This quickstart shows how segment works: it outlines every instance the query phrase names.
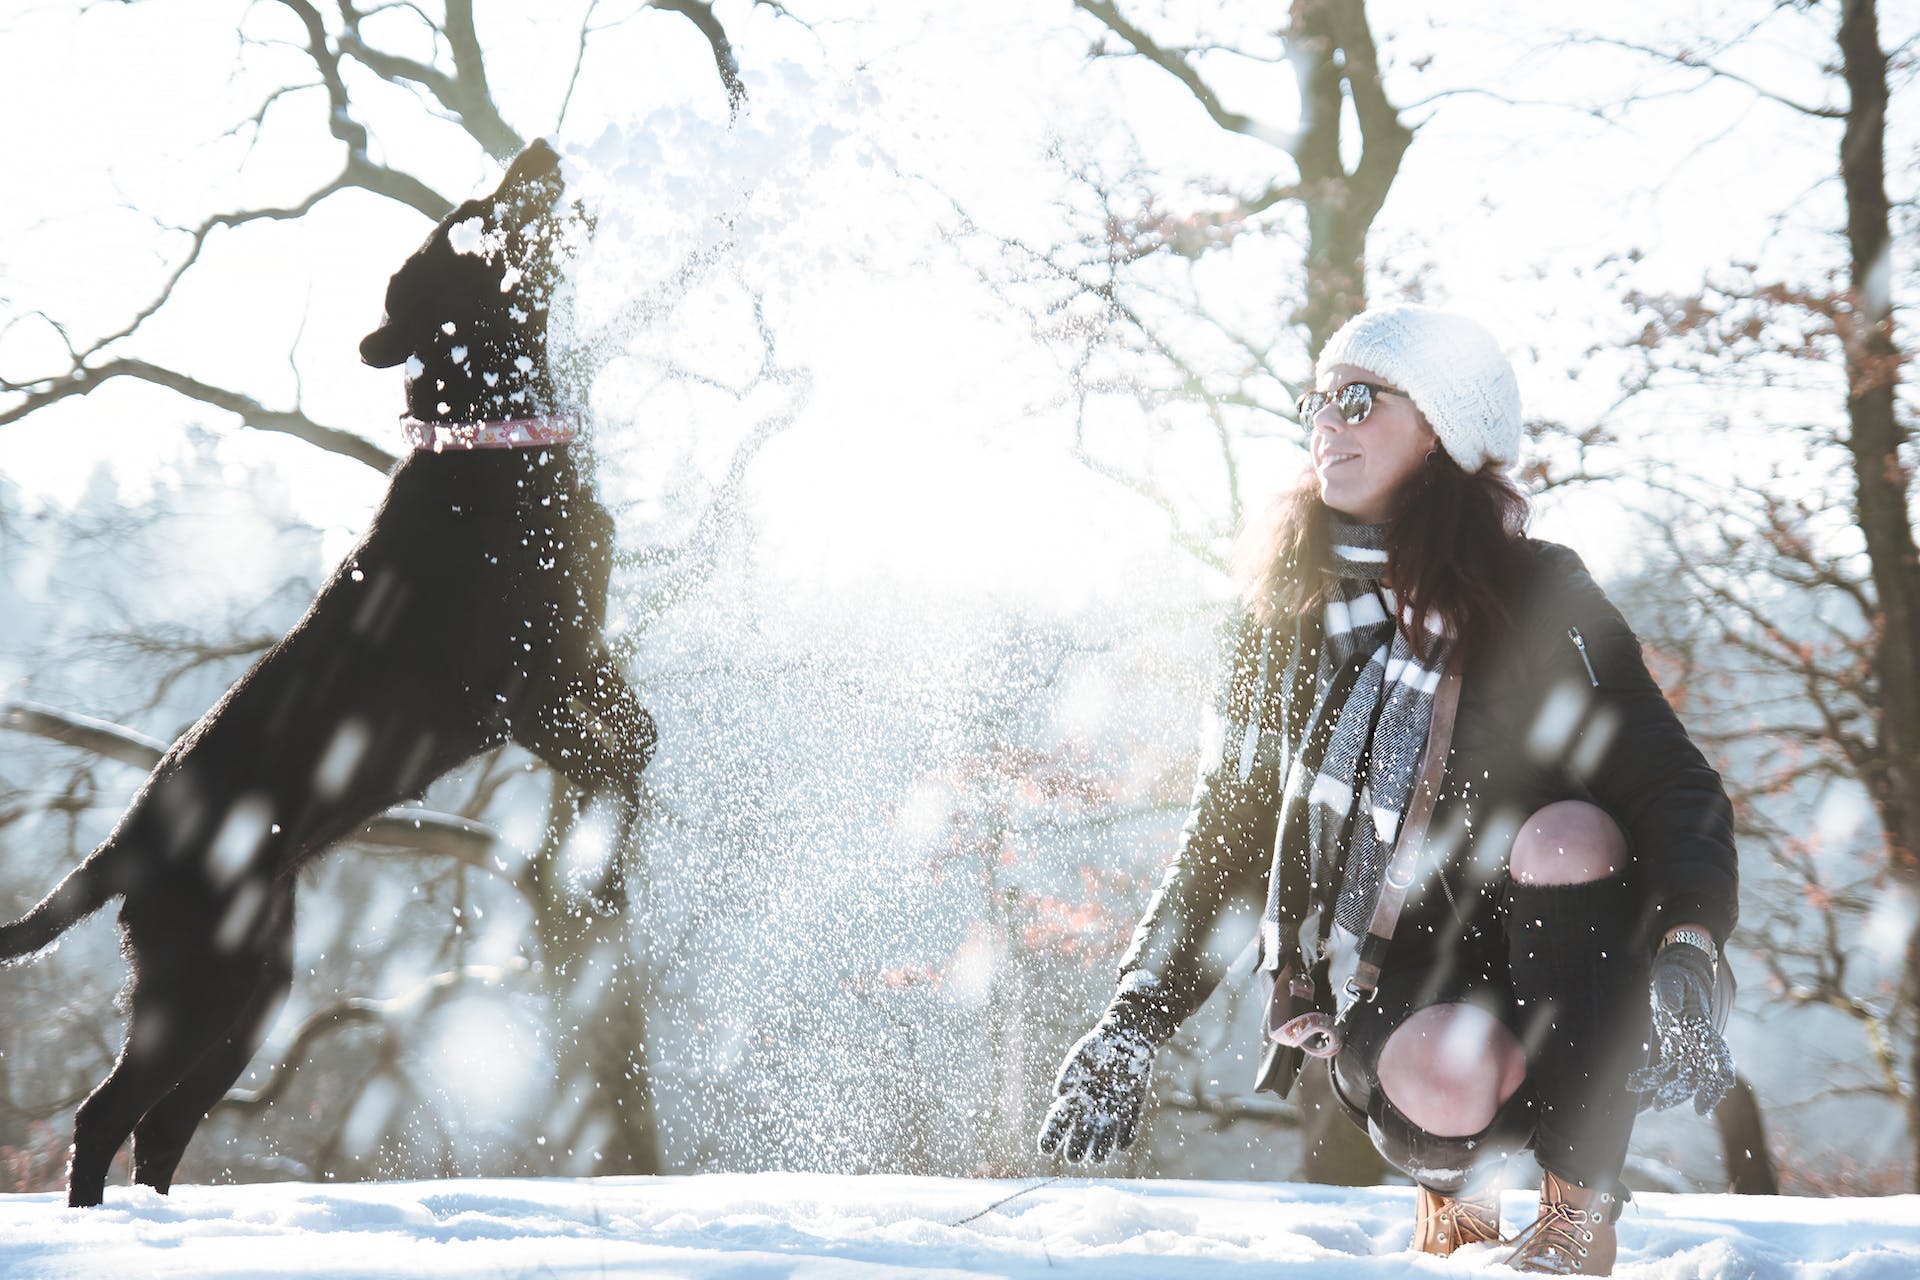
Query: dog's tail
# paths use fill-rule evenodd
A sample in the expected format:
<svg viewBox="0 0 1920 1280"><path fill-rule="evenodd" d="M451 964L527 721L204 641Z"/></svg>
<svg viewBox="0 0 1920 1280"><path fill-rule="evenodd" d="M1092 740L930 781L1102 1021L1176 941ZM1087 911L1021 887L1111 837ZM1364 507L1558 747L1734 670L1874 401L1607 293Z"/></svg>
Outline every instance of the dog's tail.
<svg viewBox="0 0 1920 1280"><path fill-rule="evenodd" d="M35 955L50 946L68 929L100 908L116 895L102 866L102 859L96 854L76 868L38 904L16 921L0 926L0 965Z"/></svg>

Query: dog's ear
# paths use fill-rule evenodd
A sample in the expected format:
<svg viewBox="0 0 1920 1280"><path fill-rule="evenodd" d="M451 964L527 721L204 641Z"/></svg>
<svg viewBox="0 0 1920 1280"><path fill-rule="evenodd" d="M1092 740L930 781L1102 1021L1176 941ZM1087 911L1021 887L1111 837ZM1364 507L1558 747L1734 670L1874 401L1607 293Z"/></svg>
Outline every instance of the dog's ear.
<svg viewBox="0 0 1920 1280"><path fill-rule="evenodd" d="M457 224L485 217L487 204L470 200L456 207L441 219L420 245L390 278L385 294L382 323L362 340L359 351L363 362L378 369L400 365L418 351L431 324L426 313L441 291L453 252L449 242L449 229Z"/></svg>
<svg viewBox="0 0 1920 1280"><path fill-rule="evenodd" d="M402 331L402 327L389 319L362 340L359 350L363 363L376 368L390 368L404 363L412 353L413 344Z"/></svg>
<svg viewBox="0 0 1920 1280"><path fill-rule="evenodd" d="M432 285L443 269L439 264L449 256L446 227L460 214L473 215L472 203L459 207L438 225L421 246L390 278L385 294L381 324L363 338L359 350L363 362L378 369L400 365L418 351L431 324L426 314L436 292Z"/></svg>
<svg viewBox="0 0 1920 1280"><path fill-rule="evenodd" d="M565 188L559 155L545 139L538 139L517 155L492 196L463 203L444 217L388 284L384 322L360 342L362 362L379 369L401 365L420 350L432 326L422 310L448 287L447 273L455 262L476 262L480 259L458 257L475 251L469 244L455 250L449 243L450 227L475 221L491 239L499 232L513 232L553 212ZM497 239L481 256L499 272L507 264L496 261Z"/></svg>

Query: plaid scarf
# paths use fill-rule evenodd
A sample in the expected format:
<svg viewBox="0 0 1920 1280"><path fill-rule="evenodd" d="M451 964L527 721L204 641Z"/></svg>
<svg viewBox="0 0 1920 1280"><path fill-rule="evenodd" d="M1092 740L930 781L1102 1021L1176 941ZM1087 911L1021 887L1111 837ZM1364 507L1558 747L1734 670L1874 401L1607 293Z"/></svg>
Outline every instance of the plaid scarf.
<svg viewBox="0 0 1920 1280"><path fill-rule="evenodd" d="M1427 664L1415 659L1402 628L1393 625L1398 601L1380 579L1387 561L1383 527L1353 524L1330 512L1333 578L1315 646L1312 627L1303 627L1290 647L1280 688L1287 691L1279 711L1282 789L1280 830L1263 933L1268 967L1278 968L1296 943L1309 966L1325 951L1334 957L1334 989L1339 992L1358 945L1371 920L1383 876L1411 796L1431 719L1434 696L1450 645L1436 616L1424 621L1434 638ZM1302 883L1299 868L1286 866L1284 850L1304 847L1310 852Z"/></svg>

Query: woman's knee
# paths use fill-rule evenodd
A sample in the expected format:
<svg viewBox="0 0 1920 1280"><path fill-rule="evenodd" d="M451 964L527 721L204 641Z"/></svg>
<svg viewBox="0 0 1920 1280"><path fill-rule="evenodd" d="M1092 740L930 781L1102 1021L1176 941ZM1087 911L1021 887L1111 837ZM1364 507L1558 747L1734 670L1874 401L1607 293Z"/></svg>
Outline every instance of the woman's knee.
<svg viewBox="0 0 1920 1280"><path fill-rule="evenodd" d="M1376 1070L1379 1088L1410 1123L1435 1136L1458 1137L1478 1134L1490 1124L1501 1105L1517 1091L1525 1078L1525 1056L1516 1038L1498 1019L1483 1009L1468 1004L1442 1004L1415 1011L1388 1038L1380 1052Z"/></svg>
<svg viewBox="0 0 1920 1280"><path fill-rule="evenodd" d="M1517 883L1533 885L1559 885L1583 883L1607 878L1625 869L1629 858L1626 839L1617 823L1602 809L1582 801L1561 801L1543 807L1528 818L1513 842L1509 860L1509 872Z"/></svg>

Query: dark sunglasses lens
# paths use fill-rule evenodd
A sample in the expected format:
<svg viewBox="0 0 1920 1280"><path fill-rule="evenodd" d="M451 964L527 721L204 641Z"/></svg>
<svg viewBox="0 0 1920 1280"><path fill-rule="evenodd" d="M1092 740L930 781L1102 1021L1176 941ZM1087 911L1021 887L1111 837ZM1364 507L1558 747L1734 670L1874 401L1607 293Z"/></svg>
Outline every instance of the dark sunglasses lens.
<svg viewBox="0 0 1920 1280"><path fill-rule="evenodd" d="M1344 422L1350 425L1356 425L1364 421L1370 413L1373 401L1373 389L1369 384L1358 382L1348 384L1335 393L1312 391L1301 396L1297 402L1297 412L1300 423L1309 431L1313 430L1315 416L1331 401L1336 404Z"/></svg>

